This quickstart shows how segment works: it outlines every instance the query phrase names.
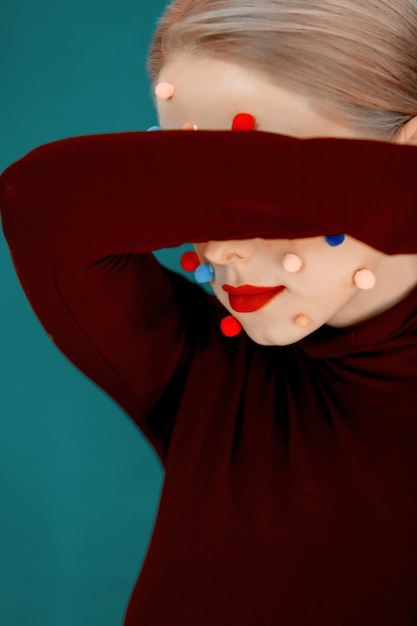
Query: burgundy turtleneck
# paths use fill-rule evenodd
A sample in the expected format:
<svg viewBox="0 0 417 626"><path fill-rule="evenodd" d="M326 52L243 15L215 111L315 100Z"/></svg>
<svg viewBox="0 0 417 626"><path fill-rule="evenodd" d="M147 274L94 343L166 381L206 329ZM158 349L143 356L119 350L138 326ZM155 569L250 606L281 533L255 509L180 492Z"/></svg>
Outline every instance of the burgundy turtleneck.
<svg viewBox="0 0 417 626"><path fill-rule="evenodd" d="M391 309L370 320L345 329L323 327L299 343L285 347L262 347L243 334L227 340L218 329L225 312L220 303L184 278L159 265L150 251L191 241L256 237L296 238L344 232L387 253L417 253L416 149L387 143L329 139L299 140L265 133L168 131L159 133L130 133L69 139L40 147L6 170L0 178L0 203L3 227L17 274L36 316L59 349L128 413L154 447L166 471L160 506L147 556L127 609L124 626L416 626L417 619L417 289Z"/></svg>

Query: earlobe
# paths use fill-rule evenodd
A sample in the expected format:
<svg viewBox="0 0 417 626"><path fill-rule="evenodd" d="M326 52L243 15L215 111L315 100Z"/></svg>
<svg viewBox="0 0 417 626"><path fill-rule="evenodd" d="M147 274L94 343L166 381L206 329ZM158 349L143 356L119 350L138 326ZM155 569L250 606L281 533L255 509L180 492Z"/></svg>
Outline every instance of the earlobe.
<svg viewBox="0 0 417 626"><path fill-rule="evenodd" d="M415 116L406 123L402 127L399 132L395 141L396 143L405 144L417 145L417 116Z"/></svg>

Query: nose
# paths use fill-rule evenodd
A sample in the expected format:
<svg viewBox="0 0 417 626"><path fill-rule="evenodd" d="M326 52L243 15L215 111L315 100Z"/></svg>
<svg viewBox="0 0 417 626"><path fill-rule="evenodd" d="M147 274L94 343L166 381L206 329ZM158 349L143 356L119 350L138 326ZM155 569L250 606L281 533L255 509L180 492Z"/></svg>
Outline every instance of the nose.
<svg viewBox="0 0 417 626"><path fill-rule="evenodd" d="M231 240L227 241L210 241L206 243L203 252L204 256L212 263L227 265L246 261L251 258L255 250L255 245L253 240Z"/></svg>

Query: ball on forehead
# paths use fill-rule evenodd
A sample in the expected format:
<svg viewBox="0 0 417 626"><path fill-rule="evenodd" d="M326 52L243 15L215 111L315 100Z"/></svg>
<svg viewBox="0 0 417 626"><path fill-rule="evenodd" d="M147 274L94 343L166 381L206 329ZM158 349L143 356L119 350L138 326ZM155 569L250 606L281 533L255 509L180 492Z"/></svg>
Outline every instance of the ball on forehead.
<svg viewBox="0 0 417 626"><path fill-rule="evenodd" d="M232 130L253 130L255 127L256 121L254 117L250 114L246 113L238 113L234 118L232 124Z"/></svg>
<svg viewBox="0 0 417 626"><path fill-rule="evenodd" d="M173 97L174 93L174 86L171 84L166 82L162 82L155 86L155 95L159 98L165 100L169 100Z"/></svg>

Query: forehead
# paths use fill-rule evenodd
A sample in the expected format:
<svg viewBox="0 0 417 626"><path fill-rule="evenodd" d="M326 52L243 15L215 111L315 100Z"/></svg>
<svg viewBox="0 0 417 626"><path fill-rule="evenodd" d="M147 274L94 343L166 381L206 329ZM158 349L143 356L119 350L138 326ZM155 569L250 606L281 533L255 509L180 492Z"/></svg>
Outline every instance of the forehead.
<svg viewBox="0 0 417 626"><path fill-rule="evenodd" d="M168 101L157 99L157 108L161 119L174 124L176 128L183 122L194 122L196 117L203 123L205 128L230 128L232 118L239 112L248 112L255 116L260 123L276 110L278 104L281 116L290 104L293 95L269 81L254 70L245 68L239 65L215 59L178 57L162 68L158 81L172 83L175 90L173 98ZM301 98L298 103L302 105Z"/></svg>
<svg viewBox="0 0 417 626"><path fill-rule="evenodd" d="M182 128L185 123L195 124L202 129L225 130L230 129L233 118L240 112L250 113L257 120L257 129L300 137L319 136L349 136L352 132L329 114L324 116L316 111L307 97L273 81L260 72L231 62L204 57L177 56L163 67L158 77L158 83L165 82L172 84L174 88L174 96L168 100L156 98L156 105L161 126L165 129Z"/></svg>

